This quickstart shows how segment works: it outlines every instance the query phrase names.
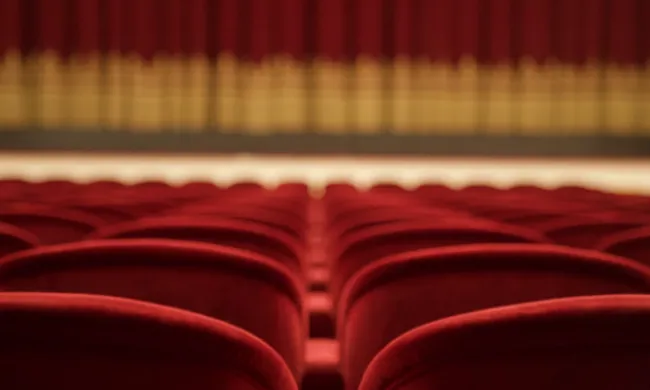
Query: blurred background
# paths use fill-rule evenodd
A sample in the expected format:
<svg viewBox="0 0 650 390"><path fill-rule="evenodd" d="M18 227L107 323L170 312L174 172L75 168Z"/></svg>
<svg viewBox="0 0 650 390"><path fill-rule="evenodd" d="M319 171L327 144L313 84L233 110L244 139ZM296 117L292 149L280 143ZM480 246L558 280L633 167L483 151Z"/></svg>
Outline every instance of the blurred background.
<svg viewBox="0 0 650 390"><path fill-rule="evenodd" d="M521 158L643 158L650 154L650 3L646 0L0 0L0 150L15 152L53 151L177 153L228 156L241 153L322 156L380 156L385 159L404 158Z"/></svg>
<svg viewBox="0 0 650 390"><path fill-rule="evenodd" d="M457 389L648 390L650 298L641 296L541 303L476 314L475 310L545 299L597 294L647 294L650 287L650 191L650 0L0 0L0 256L0 291L39 291L29 295L0 293L0 390L245 388L301 390L354 390L372 357L401 333L435 320L466 312L436 327L420 328L377 355L359 389ZM176 313L119 305L119 301L42 295L46 290L128 297L180 307L224 320L258 336L249 340L232 329L216 335L217 325Z"/></svg>

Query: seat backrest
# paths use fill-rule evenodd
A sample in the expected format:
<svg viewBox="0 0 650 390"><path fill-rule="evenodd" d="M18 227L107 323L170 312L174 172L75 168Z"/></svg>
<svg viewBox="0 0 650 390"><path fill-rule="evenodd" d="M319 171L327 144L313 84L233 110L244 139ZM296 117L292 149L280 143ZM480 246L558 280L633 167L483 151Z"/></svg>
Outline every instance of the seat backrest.
<svg viewBox="0 0 650 390"><path fill-rule="evenodd" d="M606 390L614 389L641 390L650 388L650 377L647 373L650 361L650 295L616 295L560 299L515 305L474 312L430 323L405 334L386 347L373 361L366 372L358 390L419 390L426 389L449 390L491 389L510 390L573 390L577 389Z"/></svg>
<svg viewBox="0 0 650 390"><path fill-rule="evenodd" d="M528 215L512 216L504 218L498 218L499 221L509 224L536 230L539 226L543 226L554 221L559 220L566 218L566 214L552 212L546 213L538 212L540 213L532 213Z"/></svg>
<svg viewBox="0 0 650 390"><path fill-rule="evenodd" d="M604 294L650 294L650 269L625 259L596 252L549 245L519 244L481 244L415 251L387 258L359 272L349 283L339 304L337 333L341 343L342 369L349 381L356 386L366 366L377 352L400 334L428 322L463 313L503 305L565 297Z"/></svg>
<svg viewBox="0 0 650 390"><path fill-rule="evenodd" d="M10 225L0 223L0 258L9 254L33 248L39 245L38 239L32 234Z"/></svg>
<svg viewBox="0 0 650 390"><path fill-rule="evenodd" d="M262 224L282 231L293 236L297 240L303 239L306 229L306 225L292 220L284 213L274 210L257 207L248 208L226 207L213 207L206 206L202 207L187 207L167 212L171 216L201 216L207 218L228 218Z"/></svg>
<svg viewBox="0 0 650 390"><path fill-rule="evenodd" d="M465 222L455 223L428 223L417 221L406 221L367 229L350 236L341 246L342 250L333 260L332 277L330 285L332 292L336 298L350 277L367 265L384 257L403 252L421 249L477 243L535 243L544 242L544 238L540 235L517 228L494 226L478 223Z"/></svg>
<svg viewBox="0 0 650 390"><path fill-rule="evenodd" d="M32 291L101 294L148 301L189 310L226 321L247 330L264 340L282 355L298 378L302 371L303 347L306 330L302 301L302 291L298 281L287 269L269 259L249 252L210 244L164 240L109 240L105 241L90 241L27 251L7 257L0 262L0 291Z"/></svg>
<svg viewBox="0 0 650 390"><path fill-rule="evenodd" d="M102 225L102 221L91 217L87 215L80 215L72 211L54 210L41 210L19 211L17 210L0 212L0 222L6 223L20 228L31 233L36 236L42 245L49 245L76 241L81 240L86 236L98 229Z"/></svg>
<svg viewBox="0 0 650 390"><path fill-rule="evenodd" d="M123 223L137 218L137 216L130 213L117 207L113 207L109 205L89 204L68 205L69 208L81 211L92 215L102 221L106 225L121 223Z"/></svg>
<svg viewBox="0 0 650 390"><path fill-rule="evenodd" d="M7 390L62 389L71 390L112 390L116 389L133 390L151 389L164 390L190 389L275 390L297 390L296 382L280 356L262 341L235 326L191 312L129 299L77 294L27 293L0 293L0 388Z"/></svg>
<svg viewBox="0 0 650 390"><path fill-rule="evenodd" d="M554 242L560 244L578 248L585 248L589 249L594 248L605 238L610 235L640 227L642 223L630 222L613 222L601 221L583 222L579 222L568 222L563 225L558 225L545 231L545 235Z"/></svg>
<svg viewBox="0 0 650 390"><path fill-rule="evenodd" d="M452 218L469 217L454 211L420 207L399 207L379 207L357 210L353 213L349 213L342 219L328 229L329 233L334 235L341 239L345 239L351 234L362 229L380 225L386 223L401 221L417 220L425 222L435 222Z"/></svg>
<svg viewBox="0 0 650 390"><path fill-rule="evenodd" d="M256 223L227 219L207 218L191 216L171 216L173 217L150 218L112 226L97 231L91 238L100 239L124 239L159 238L210 243L248 250L268 257L295 271L302 272L302 254L299 244L289 235L281 231Z"/></svg>
<svg viewBox="0 0 650 390"><path fill-rule="evenodd" d="M650 266L650 227L640 227L642 228L632 229L603 238L596 248L602 251L631 259Z"/></svg>

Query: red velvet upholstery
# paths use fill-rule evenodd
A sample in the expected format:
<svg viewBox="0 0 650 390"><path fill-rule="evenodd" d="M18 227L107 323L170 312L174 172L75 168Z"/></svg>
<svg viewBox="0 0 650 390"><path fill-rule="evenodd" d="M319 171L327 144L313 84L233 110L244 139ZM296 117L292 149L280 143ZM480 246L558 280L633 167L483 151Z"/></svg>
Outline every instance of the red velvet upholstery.
<svg viewBox="0 0 650 390"><path fill-rule="evenodd" d="M339 305L337 335L341 343L342 368L348 389L355 389L367 365L376 353L393 339L413 328L432 321L458 314L501 305L563 297L604 294L650 293L650 269L624 259L595 252L548 245L524 244L479 244L408 252L386 258L362 270L349 282Z"/></svg>
<svg viewBox="0 0 650 390"><path fill-rule="evenodd" d="M179 189L185 194L190 194L196 196L200 196L204 195L207 196L214 195L218 194L221 190L219 186L212 182L202 181L195 181L191 182L188 182L182 185Z"/></svg>
<svg viewBox="0 0 650 390"><path fill-rule="evenodd" d="M509 306L469 313L430 323L404 334L384 349L368 367L359 390L464 390L487 389L512 390L611 390L615 389L644 390L650 388L650 331L650 295L616 295L559 299Z"/></svg>
<svg viewBox="0 0 650 390"><path fill-rule="evenodd" d="M222 206L201 205L197 206L190 206L168 212L169 215L184 216L225 217L245 221L260 223L292 235L295 239L299 240L303 238L305 233L306 227L304 222L296 221L289 217L283 212L266 208L258 207L234 207Z"/></svg>
<svg viewBox="0 0 650 390"><path fill-rule="evenodd" d="M261 183L254 181L240 181L238 182L232 183L228 188L228 190L255 191L262 191L266 190L265 186Z"/></svg>
<svg viewBox="0 0 650 390"><path fill-rule="evenodd" d="M641 227L643 228L633 229L606 237L598 244L597 249L606 252L632 259L650 266L650 227Z"/></svg>
<svg viewBox="0 0 650 390"><path fill-rule="evenodd" d="M300 182L283 182L278 185L274 191L285 194L299 195L304 197L308 197L310 189L306 183Z"/></svg>
<svg viewBox="0 0 650 390"><path fill-rule="evenodd" d="M202 389L249 390L297 390L297 385L286 365L278 354L262 341L235 326L191 312L133 300L110 297L76 294L27 293L0 293L0 387L4 390L116 390L135 390L154 389L159 390Z"/></svg>
<svg viewBox="0 0 650 390"><path fill-rule="evenodd" d="M106 224L123 223L137 218L139 216L114 206L103 204L78 204L68 205L67 208L81 211L92 215Z"/></svg>
<svg viewBox="0 0 650 390"><path fill-rule="evenodd" d="M10 225L0 223L0 258L6 255L16 252L33 248L39 245L38 239L32 234Z"/></svg>
<svg viewBox="0 0 650 390"><path fill-rule="evenodd" d="M538 226L542 226L550 222L565 218L565 214L558 212L540 212L538 213L534 213L495 218L504 223L523 227L533 229L537 229Z"/></svg>
<svg viewBox="0 0 650 390"><path fill-rule="evenodd" d="M436 223L409 222L396 223L365 230L354 235L341 244L340 254L333 259L330 287L336 301L341 290L349 278L365 266L384 257L406 251L428 248L477 243L528 243L544 242L544 238L532 232L515 228L486 225L481 223L460 223L456 224Z"/></svg>
<svg viewBox="0 0 650 390"><path fill-rule="evenodd" d="M463 218L470 220L476 220L476 218L457 212L433 209L405 207L383 207L381 208L369 208L346 214L345 218L339 219L334 225L330 227L329 232L337 238L345 240L351 235L361 230L366 229L385 224L400 221L414 221L429 222L454 221Z"/></svg>
<svg viewBox="0 0 650 390"><path fill-rule="evenodd" d="M101 220L93 218L89 216L69 211L55 210L41 210L7 211L0 212L0 221L18 227L35 235L39 240L41 244L47 245L71 242L80 240L97 229L103 224Z"/></svg>
<svg viewBox="0 0 650 390"><path fill-rule="evenodd" d="M586 248L588 249L595 248L602 240L611 235L640 227L641 223L636 222L610 221L612 222L603 221L583 222L579 221L577 222L568 222L562 225L557 225L545 231L545 235L555 242L559 244L580 248Z"/></svg>
<svg viewBox="0 0 650 390"><path fill-rule="evenodd" d="M247 209L245 208L256 209L256 208L279 212L284 214L287 220L293 223L305 221L306 207L309 199L299 196L288 195L259 192L235 191L229 191L222 194L217 201L213 201L206 204L217 209L222 209L228 207Z"/></svg>
<svg viewBox="0 0 650 390"><path fill-rule="evenodd" d="M145 219L109 227L98 231L91 237L100 239L113 238L127 239L146 238L160 238L191 241L210 243L243 249L264 255L288 267L294 271L302 272L302 255L300 246L291 236L260 224L226 219L208 218L186 216L188 217L166 217Z"/></svg>
<svg viewBox="0 0 650 390"><path fill-rule="evenodd" d="M265 257L236 249L200 243L151 239L143 240L90 241L22 252L0 261L0 289L6 291L36 291L97 294L125 297L178 307L207 315L233 324L253 333L273 346L285 359L298 379L303 371L303 345L306 334L306 317L302 306L303 294L296 279L282 266Z"/></svg>

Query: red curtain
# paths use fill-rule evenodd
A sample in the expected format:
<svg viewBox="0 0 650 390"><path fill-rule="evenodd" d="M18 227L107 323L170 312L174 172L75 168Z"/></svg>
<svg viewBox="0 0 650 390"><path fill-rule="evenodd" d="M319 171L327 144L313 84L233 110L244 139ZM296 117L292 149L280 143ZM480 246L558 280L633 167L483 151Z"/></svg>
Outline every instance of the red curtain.
<svg viewBox="0 0 650 390"><path fill-rule="evenodd" d="M308 127L307 114L310 109L307 103L307 72L310 65L307 56L307 42L312 38L309 34L313 32L311 29L312 25L306 23L308 8L307 0L277 0L277 5L272 7L275 11L272 15L272 29L277 32L273 45L275 55L278 62L274 71L274 84L277 97L272 100L272 121L279 131L299 132L304 130Z"/></svg>
<svg viewBox="0 0 650 390"><path fill-rule="evenodd" d="M449 71L452 65L453 56L458 40L455 17L455 0L419 0L419 15L416 23L418 30L415 39L416 51L420 52L427 61L417 71L416 113L419 120L416 126L420 132L432 132L449 129L452 118L456 116L453 111L456 106L452 94L454 89Z"/></svg>
<svg viewBox="0 0 650 390"><path fill-rule="evenodd" d="M392 42L393 54L395 58L401 58L415 59L416 55L416 28L420 27L417 23L418 14L419 9L415 8L419 5L417 0L392 0L392 15L394 23Z"/></svg>
<svg viewBox="0 0 650 390"><path fill-rule="evenodd" d="M157 53L159 47L160 33L162 29L159 29L160 15L160 8L158 0L132 0L128 6L133 7L134 17L134 27L133 31L134 47L137 53L144 61L148 62L152 60Z"/></svg>
<svg viewBox="0 0 650 390"><path fill-rule="evenodd" d="M182 25L184 31L182 52L187 60L186 77L186 85L182 96L185 110L185 114L182 118L181 127L199 131L209 126L209 111L208 107L209 97L210 71L207 53L208 49L207 17L209 9L207 0L183 0Z"/></svg>
<svg viewBox="0 0 650 390"><path fill-rule="evenodd" d="M36 3L38 37L37 42L37 47L40 52L51 51L55 54L61 57L67 57L70 47L66 32L69 26L69 19L70 13L67 7L68 0L39 0Z"/></svg>
<svg viewBox="0 0 650 390"><path fill-rule="evenodd" d="M100 0L73 0L75 11L74 10L75 19L72 27L74 30L73 37L75 40L74 50L75 54L84 57L92 55L97 55L99 52L100 41L101 23L100 14L103 18Z"/></svg>
<svg viewBox="0 0 650 390"><path fill-rule="evenodd" d="M306 23L305 24L306 0L278 0L278 4L271 7L277 11L273 14L275 19L274 28L277 32L276 43L275 47L278 52L285 56L289 56L296 60L306 60L305 56L306 50L306 39L307 31L305 31Z"/></svg>
<svg viewBox="0 0 650 390"><path fill-rule="evenodd" d="M247 6L245 29L240 31L246 42L246 61L243 65L242 92L243 126L246 131L259 132L265 132L270 130L271 123L270 106L272 75L271 63L272 45L272 36L274 32L271 27L273 0L249 0L241 2Z"/></svg>
<svg viewBox="0 0 650 390"><path fill-rule="evenodd" d="M182 0L182 24L185 34L183 42L183 53L190 58L205 58L208 50L208 33L207 16L209 11L208 0Z"/></svg>
<svg viewBox="0 0 650 390"><path fill-rule="evenodd" d="M62 61L67 58L70 51L69 41L66 33L69 26L69 12L67 0L41 0L34 2L38 29L35 48L35 72L30 75L37 86L39 113L41 124L48 127L59 127L64 125L66 115L64 101L66 87L65 82L65 73Z"/></svg>
<svg viewBox="0 0 650 390"><path fill-rule="evenodd" d="M23 10L21 6L22 0L4 0L0 2L0 58L12 51L19 52L21 48L22 34L22 23L23 17L22 12Z"/></svg>
<svg viewBox="0 0 650 390"><path fill-rule="evenodd" d="M609 38L606 43L608 58L611 63L628 66L637 64L638 54L637 55L639 33L637 33L638 25L637 21L638 2L648 0L616 0L610 2L610 6L608 18L608 28L607 35ZM645 21L646 24L650 21Z"/></svg>
<svg viewBox="0 0 650 390"><path fill-rule="evenodd" d="M483 126L492 115L511 116L512 124L569 131L590 131L599 126L636 131L650 121L645 105L650 47L650 5L644 0L192 0L5 0L0 2L0 56L17 47L34 54L34 60L26 62L15 79L28 80L46 125L64 125L86 110L76 107L90 101L77 92L66 96L63 90L91 84L106 95L100 105L108 127L121 127L130 114L152 118L154 96L165 96L164 122L178 128L181 116L187 125L204 127L208 117L226 119L215 124L222 128L255 127L259 130L288 127L296 131L312 118L330 130L374 132L387 127L399 130L408 128L470 130ZM547 115L540 105L547 88L553 88L553 114ZM486 93L500 89L511 92L511 108ZM145 93L151 104L134 106L133 98L142 99ZM84 62L104 62L104 67L89 68ZM555 123L543 125L542 116L551 116ZM60 107L58 100L65 101L78 109Z"/></svg>
<svg viewBox="0 0 650 390"><path fill-rule="evenodd" d="M366 57L374 61L381 59L383 56L383 0L357 0L352 3L354 7L351 13L355 18L353 23L354 27L350 37L354 43L351 54L355 57L362 56Z"/></svg>
<svg viewBox="0 0 650 390"><path fill-rule="evenodd" d="M452 48L452 60L456 65L462 58L476 61L478 57L480 48L480 42L482 35L480 29L482 22L482 8L485 0L456 0L451 3L454 5L455 34L456 40Z"/></svg>
<svg viewBox="0 0 650 390"><path fill-rule="evenodd" d="M487 8L482 22L488 26L487 31L483 36L485 38L481 40L482 47L480 59L482 63L493 65L504 65L513 63L513 49L514 37L512 36L513 28L516 24L514 12L515 2L520 0L491 0L487 2L483 2L483 6Z"/></svg>
<svg viewBox="0 0 650 390"><path fill-rule="evenodd" d="M571 57L574 47L574 37L575 33L574 28L574 23L578 15L575 14L575 8L576 0L551 0L551 26L550 30L551 36L551 56L556 60L563 64L570 64L573 62Z"/></svg>
<svg viewBox="0 0 650 390"><path fill-rule="evenodd" d="M354 98L351 107L353 111L354 127L357 131L366 132L379 131L385 120L384 116L385 110L382 109L383 93L382 89L384 45L384 32L383 27L384 7L383 0L356 0L353 4L354 28L351 36L353 43L351 54L356 64L352 90Z"/></svg>
<svg viewBox="0 0 650 390"><path fill-rule="evenodd" d="M105 54L119 54L124 55L128 52L127 40L128 42L125 20L125 16L124 3L129 0L103 0L103 15L105 27L104 30L105 37L103 50Z"/></svg>
<svg viewBox="0 0 650 390"><path fill-rule="evenodd" d="M217 58L215 90L214 114L216 126L225 131L232 131L240 126L241 108L238 97L239 89L239 76L237 60L243 57L243 45L240 45L239 38L241 34L240 30L244 30L242 16L244 9L241 0L216 0L214 24L216 39L216 54Z"/></svg>
<svg viewBox="0 0 650 390"><path fill-rule="evenodd" d="M346 6L346 0L317 1L316 20L317 29L316 34L316 42L317 54L319 57L341 62L346 60L346 42L350 37L352 32L347 29L347 19L350 11Z"/></svg>
<svg viewBox="0 0 650 390"><path fill-rule="evenodd" d="M639 41L638 39L639 47L639 63L644 67L650 66L650 2L646 1L640 0L637 21L639 28L638 33ZM648 111L648 118L650 118L650 111Z"/></svg>
<svg viewBox="0 0 650 390"><path fill-rule="evenodd" d="M162 25L161 21L162 11L158 0L133 0L130 4L133 9L134 32L133 37L137 58L134 73L135 78L134 89L133 120L132 125L135 130L158 131L164 124L166 119L163 114L163 98L165 94L164 85L164 62L160 62L160 50L162 46L161 37Z"/></svg>
<svg viewBox="0 0 650 390"><path fill-rule="evenodd" d="M455 9L454 5L457 0L421 0L421 11L423 18L420 25L422 30L418 35L417 44L432 62L440 62L451 63L455 47L457 47L459 42L457 31L455 27Z"/></svg>
<svg viewBox="0 0 650 390"><path fill-rule="evenodd" d="M162 26L157 46L162 60L161 66L164 79L162 102L163 109L161 113L166 127L173 128L182 128L182 117L185 112L183 90L186 84L183 56L184 43L184 33L187 27L185 23L185 13L188 6L188 0L158 0L160 9L160 19Z"/></svg>
<svg viewBox="0 0 650 390"><path fill-rule="evenodd" d="M102 15L104 19L104 35L101 43L105 66L104 83L102 90L104 97L100 107L105 126L110 129L125 128L128 124L127 113L130 109L130 90L132 74L125 68L126 64L125 57L132 52L133 48L130 29L132 25L129 21L130 14L130 0L103 0Z"/></svg>
<svg viewBox="0 0 650 390"><path fill-rule="evenodd" d="M640 126L645 135L650 135L650 2L646 1L639 1L639 11L637 20L639 27L639 62L641 65L641 80L640 85L641 89L640 100Z"/></svg>
<svg viewBox="0 0 650 390"><path fill-rule="evenodd" d="M588 132L594 129L603 127L602 116L603 112L602 75L603 46L602 41L605 31L606 9L606 0L577 0L578 17L575 22L576 30L575 60L578 67L576 87L576 126L579 132Z"/></svg>
<svg viewBox="0 0 650 390"><path fill-rule="evenodd" d="M482 22L486 28L483 35L486 39L481 40L479 60L483 69L480 82L482 91L480 95L481 103L481 120L485 122L485 128L498 132L505 131L509 132L519 127L519 116L513 101L517 100L515 84L518 80L518 76L514 52L514 27L516 27L515 4L518 0L492 0L482 4L486 8Z"/></svg>
<svg viewBox="0 0 650 390"><path fill-rule="evenodd" d="M247 58L253 62L260 63L268 59L272 49L272 35L274 32L271 28L271 13L275 4L270 3L274 0L248 0L249 4L247 11L248 17L246 26L246 31L241 31L241 34L248 37L247 52Z"/></svg>
<svg viewBox="0 0 650 390"><path fill-rule="evenodd" d="M519 32L520 52L522 57L526 57L532 59L538 64L543 64L547 62L550 56L551 44L551 34L550 30L551 24L551 0L526 0L521 3L520 22L521 29Z"/></svg>
<svg viewBox="0 0 650 390"><path fill-rule="evenodd" d="M413 119L417 117L415 105L416 99L414 90L416 85L416 62L419 58L416 53L416 44L415 40L417 24L419 21L416 6L420 4L415 0L392 0L390 3L391 7L385 11L393 15L393 33L390 39L392 45L387 45L390 49L394 63L393 78L390 90L386 92L392 103L392 108L390 117L388 121L390 127L397 132L406 131L411 131L418 128L418 123Z"/></svg>
<svg viewBox="0 0 650 390"><path fill-rule="evenodd" d="M241 54L238 43L239 31L241 26L239 5L241 0L217 0L216 15L214 23L217 39L217 47L218 53L228 55L238 56Z"/></svg>
<svg viewBox="0 0 650 390"><path fill-rule="evenodd" d="M605 36L605 24L607 17L607 0L578 0L578 7L579 11L576 23L578 27L577 35L576 54L576 60L579 65L598 64L605 59L604 54L604 47L602 38Z"/></svg>
<svg viewBox="0 0 650 390"><path fill-rule="evenodd" d="M637 72L638 68L640 29L640 22L637 15L641 8L638 3L645 0L617 0L611 2L608 19L608 38L606 44L609 63L606 79L607 97L607 108L606 112L607 126L618 130L625 134L637 131L643 121L639 116L646 114L638 101L642 96L639 89L641 81Z"/></svg>
<svg viewBox="0 0 650 390"><path fill-rule="evenodd" d="M474 132L479 126L479 91L480 83L477 65L479 58L481 42L482 11L483 0L455 0L454 5L456 44L453 48L452 61L458 68L458 73L454 73L451 80L452 84L451 89L452 95L455 102L453 120L450 124L453 131L461 133Z"/></svg>
<svg viewBox="0 0 650 390"><path fill-rule="evenodd" d="M100 0L71 0L69 12L71 16L72 27L71 42L71 60L68 65L67 76L67 82L70 92L67 96L67 109L70 115L70 124L73 126L88 127L101 125L100 110L101 104L99 100L101 82L101 58L100 47L101 21L100 16L102 12Z"/></svg>
<svg viewBox="0 0 650 390"><path fill-rule="evenodd" d="M188 7L188 0L158 0L161 14L161 20L163 27L160 32L159 41L159 47L162 54L171 59L179 60L183 53L184 44L183 39L184 32L188 26L185 24L185 11Z"/></svg>
<svg viewBox="0 0 650 390"><path fill-rule="evenodd" d="M549 131L550 125L552 91L550 66L549 61L551 56L552 44L551 28L552 24L552 0L528 0L520 3L520 7L518 15L519 20L517 34L520 74L520 87L521 95L519 120L522 132L532 134Z"/></svg>
<svg viewBox="0 0 650 390"><path fill-rule="evenodd" d="M552 56L560 62L550 69L553 73L550 79L553 84L553 91L556 97L553 101L552 115L553 121L550 125L560 133L572 133L575 127L576 101L576 76L578 26L576 22L579 18L580 6L578 0L553 0L552 17L554 21L552 28Z"/></svg>
<svg viewBox="0 0 650 390"><path fill-rule="evenodd" d="M316 104L314 112L315 127L327 132L343 132L349 125L349 95L347 90L346 63L348 57L347 42L352 40L352 32L348 27L350 15L349 0L330 0L316 2L315 12L316 38L316 59L313 64L316 82L314 95Z"/></svg>

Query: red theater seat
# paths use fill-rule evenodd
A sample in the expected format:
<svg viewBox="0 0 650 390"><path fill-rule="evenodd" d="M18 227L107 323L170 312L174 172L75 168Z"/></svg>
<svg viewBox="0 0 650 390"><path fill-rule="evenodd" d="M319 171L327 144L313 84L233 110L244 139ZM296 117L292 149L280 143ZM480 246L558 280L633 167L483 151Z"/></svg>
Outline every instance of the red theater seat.
<svg viewBox="0 0 650 390"><path fill-rule="evenodd" d="M532 213L528 215L523 215L515 216L504 218L498 218L501 222L526 228L533 229L537 230L540 226L544 226L547 224L566 218L566 213L557 212L555 213L551 212L545 213Z"/></svg>
<svg viewBox="0 0 650 390"><path fill-rule="evenodd" d="M355 389L367 365L376 353L393 339L415 327L450 316L502 305L564 297L603 294L633 294L650 293L650 269L624 259L596 252L548 245L520 244L481 244L415 251L393 256L380 261L362 270L349 283L339 304L337 335L341 343L342 368L348 389Z"/></svg>
<svg viewBox="0 0 650 390"><path fill-rule="evenodd" d="M0 221L20 228L33 234L38 238L41 244L46 245L56 244L76 241L81 240L86 236L99 228L103 224L100 220L84 214L76 213L72 211L54 210L26 210L4 211L0 212Z"/></svg>
<svg viewBox="0 0 650 390"><path fill-rule="evenodd" d="M39 245L38 239L32 234L10 225L0 223L0 258L9 254L33 248Z"/></svg>
<svg viewBox="0 0 650 390"><path fill-rule="evenodd" d="M599 250L632 259L650 266L650 227L641 227L641 228L630 230L609 236L602 240L597 247Z"/></svg>
<svg viewBox="0 0 650 390"><path fill-rule="evenodd" d="M36 291L99 294L137 299L182 308L223 320L245 329L264 340L283 356L298 379L302 372L306 319L303 311L302 292L296 279L282 266L265 257L244 251L209 244L164 240L111 240L105 241L90 241L31 250L12 255L0 261L0 291Z"/></svg>
<svg viewBox="0 0 650 390"><path fill-rule="evenodd" d="M398 221L407 221L436 222L461 219L475 219L473 217L449 210L445 210L421 207L400 207L396 206L392 207L383 206L381 207L367 207L349 212L337 220L328 228L329 232L339 238L344 238L353 233L362 229Z"/></svg>
<svg viewBox="0 0 650 390"><path fill-rule="evenodd" d="M258 182L254 181L244 181L240 182L233 183L226 189L232 191L234 190L239 191L244 191L257 192L261 193L267 191L268 191L264 185Z"/></svg>
<svg viewBox="0 0 650 390"><path fill-rule="evenodd" d="M420 249L478 243L537 243L544 242L544 238L538 234L517 228L502 226L487 225L482 223L460 223L456 224L430 223L407 221L364 230L351 236L340 245L341 249L338 255L334 255L331 275L330 288L336 301L341 290L349 278L364 267L384 257L403 252Z"/></svg>
<svg viewBox="0 0 650 390"><path fill-rule="evenodd" d="M610 390L614 389L643 390L650 388L650 331L650 295L617 295L611 296L569 298L522 304L474 312L430 323L409 332L388 345L373 361L365 373L359 390L471 390L476 389L525 390Z"/></svg>
<svg viewBox="0 0 650 390"><path fill-rule="evenodd" d="M125 184L119 181L113 180L98 180L86 184L85 187L86 191L89 192L93 191L99 193L105 193L109 191L118 190L124 188Z"/></svg>
<svg viewBox="0 0 650 390"><path fill-rule="evenodd" d="M179 189L182 193L186 194L197 195L201 196L202 195L208 196L213 195L217 195L222 189L213 182L199 181L194 181L183 184Z"/></svg>
<svg viewBox="0 0 650 390"><path fill-rule="evenodd" d="M109 204L85 204L82 202L78 202L71 205L67 205L66 208L80 211L91 215L100 220L106 225L122 223L138 218L137 214L129 212L118 206L113 206Z"/></svg>
<svg viewBox="0 0 650 390"><path fill-rule="evenodd" d="M299 195L305 197L309 197L309 187L306 183L296 182L286 182L284 183L280 183L275 190L276 192L284 194Z"/></svg>
<svg viewBox="0 0 650 390"><path fill-rule="evenodd" d="M293 238L284 233L260 224L235 220L187 216L173 217L149 218L109 227L98 231L91 237L98 239L118 239L159 238L210 243L248 250L268 257L296 272L302 273L302 260L303 254L299 243Z"/></svg>
<svg viewBox="0 0 650 390"><path fill-rule="evenodd" d="M245 221L259 223L292 235L296 239L303 240L306 229L306 224L302 221L297 221L281 211L259 207L234 207L226 205L191 205L183 208L170 210L166 213L172 216L198 216L216 218L228 218Z"/></svg>
<svg viewBox="0 0 650 390"><path fill-rule="evenodd" d="M566 221L561 224L556 224L552 227L546 229L543 233L554 242L564 245L580 248L594 248L605 238L611 235L640 227L643 224L638 222L610 221L593 221L589 222L579 221Z"/></svg>
<svg viewBox="0 0 650 390"><path fill-rule="evenodd" d="M262 390L297 390L297 385L286 365L278 354L260 340L235 326L191 312L128 299L76 294L23 293L0 293L0 388L7 390L116 390L141 390L146 389L169 390L189 389Z"/></svg>

